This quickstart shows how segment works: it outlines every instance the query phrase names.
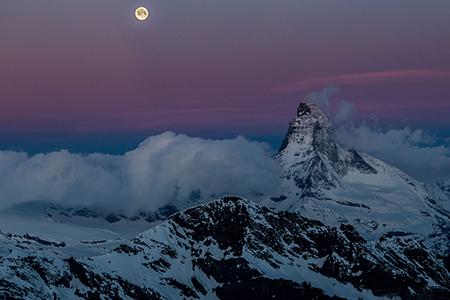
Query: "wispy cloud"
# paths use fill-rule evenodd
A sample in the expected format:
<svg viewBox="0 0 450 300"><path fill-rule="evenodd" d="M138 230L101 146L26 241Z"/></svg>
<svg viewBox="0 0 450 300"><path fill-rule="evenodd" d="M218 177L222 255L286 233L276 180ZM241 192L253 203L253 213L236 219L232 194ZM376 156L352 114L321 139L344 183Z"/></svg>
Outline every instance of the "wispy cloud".
<svg viewBox="0 0 450 300"><path fill-rule="evenodd" d="M303 91L317 88L322 86L331 84L340 86L353 85L373 84L381 82L413 81L439 78L450 79L450 72L422 70L388 70L389 71L353 74L348 74L331 76L308 78L303 79L284 84L272 90L272 92L282 92Z"/></svg>

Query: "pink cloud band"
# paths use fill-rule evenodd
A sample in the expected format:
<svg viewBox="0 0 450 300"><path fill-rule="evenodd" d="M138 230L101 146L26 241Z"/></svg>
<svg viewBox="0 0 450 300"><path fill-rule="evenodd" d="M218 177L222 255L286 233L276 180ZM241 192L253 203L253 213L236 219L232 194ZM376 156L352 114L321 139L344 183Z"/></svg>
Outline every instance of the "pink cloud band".
<svg viewBox="0 0 450 300"><path fill-rule="evenodd" d="M411 81L441 78L450 79L450 72L421 70L390 70L389 71L353 74L338 75L332 76L309 78L286 84L272 90L272 92L288 92L309 90L310 89L332 84L337 85L353 85L372 84L382 82Z"/></svg>

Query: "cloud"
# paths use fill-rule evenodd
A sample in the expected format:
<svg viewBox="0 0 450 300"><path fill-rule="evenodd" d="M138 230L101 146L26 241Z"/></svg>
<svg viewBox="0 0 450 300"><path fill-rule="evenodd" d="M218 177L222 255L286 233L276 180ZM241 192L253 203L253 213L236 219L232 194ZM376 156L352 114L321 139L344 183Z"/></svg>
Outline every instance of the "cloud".
<svg viewBox="0 0 450 300"><path fill-rule="evenodd" d="M414 178L423 182L429 183L441 178L450 178L450 147L447 145L436 145L436 137L425 132L419 129L412 129L408 127L401 129L397 129L383 130L379 128L371 128L366 125L361 125L357 127L347 127L343 126L336 129L336 135L338 140L350 147L353 147L371 155L385 162L395 166Z"/></svg>
<svg viewBox="0 0 450 300"><path fill-rule="evenodd" d="M340 93L341 91L340 89L334 86L328 86L323 89L324 90L312 92L305 96L304 99L312 102L324 109L328 109L330 106L330 97L333 95Z"/></svg>
<svg viewBox="0 0 450 300"><path fill-rule="evenodd" d="M343 100L341 100L339 105L334 116L335 121L339 122L343 122L347 121L352 117L356 110L354 104L351 102Z"/></svg>
<svg viewBox="0 0 450 300"><path fill-rule="evenodd" d="M273 92L287 92L311 90L331 83L334 85L343 86L352 85L375 84L381 82L417 81L422 80L441 78L450 79L450 72L423 70L413 70L389 70L380 72L376 72L353 74L347 74L331 76L308 78L288 83L280 86L274 89Z"/></svg>
<svg viewBox="0 0 450 300"><path fill-rule="evenodd" d="M116 156L97 153L85 156L71 153L65 150L30 157L25 153L6 151L0 152L0 209L22 202L35 201L48 201L67 207L89 207L118 212L123 212L130 215L140 210L154 210L170 202L175 204L194 205L196 203L186 204L187 199L205 201L227 194L241 195L250 199L261 193L268 196L279 183L280 168L267 152L265 144L248 141L242 137L229 140L206 140L167 132L160 135L150 137L141 143L138 148L121 156Z"/></svg>
<svg viewBox="0 0 450 300"><path fill-rule="evenodd" d="M327 113L329 118L335 123L348 122L356 111L354 104L351 102L343 100L337 100L332 96L339 94L341 91L341 89L332 85L328 85L323 90L312 92L306 95L304 99L314 103L323 109Z"/></svg>

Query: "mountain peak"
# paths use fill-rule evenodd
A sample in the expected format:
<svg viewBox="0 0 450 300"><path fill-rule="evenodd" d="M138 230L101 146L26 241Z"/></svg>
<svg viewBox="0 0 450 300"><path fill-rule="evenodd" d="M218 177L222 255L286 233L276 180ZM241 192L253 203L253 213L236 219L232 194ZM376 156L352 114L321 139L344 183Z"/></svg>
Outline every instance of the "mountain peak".
<svg viewBox="0 0 450 300"><path fill-rule="evenodd" d="M289 125L288 131L284 140L279 150L279 153L283 151L290 143L294 143L294 144L306 142L305 138L308 136L308 142L312 142L314 143L328 139L328 137L335 132L325 111L315 104L307 100L303 100L299 105L297 109L297 116Z"/></svg>
<svg viewBox="0 0 450 300"><path fill-rule="evenodd" d="M289 124L288 131L277 155L276 159L281 163L285 170L283 177L289 180L293 179L297 187L303 189L303 195L312 195L312 189L316 190L320 188L328 189L341 186L340 179L343 176L351 169L355 169L362 173L376 173L376 170L366 163L356 150L348 150L334 139L334 129L327 114L316 104L307 100L303 100L299 105L297 109L297 116Z"/></svg>
<svg viewBox="0 0 450 300"><path fill-rule="evenodd" d="M308 100L304 99L299 105L297 111L297 117L300 117L304 115L309 115L317 117L321 115L327 116L326 115L326 113L318 106L314 103Z"/></svg>
<svg viewBox="0 0 450 300"><path fill-rule="evenodd" d="M309 105L308 105L309 103L306 99L299 104L297 111L297 117L299 117L304 114L311 114L311 110Z"/></svg>

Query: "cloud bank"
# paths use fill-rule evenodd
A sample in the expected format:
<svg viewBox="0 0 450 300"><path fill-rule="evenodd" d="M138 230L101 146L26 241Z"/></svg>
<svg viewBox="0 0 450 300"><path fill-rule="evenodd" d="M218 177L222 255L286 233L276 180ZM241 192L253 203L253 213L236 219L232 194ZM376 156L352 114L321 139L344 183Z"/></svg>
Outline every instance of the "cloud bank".
<svg viewBox="0 0 450 300"><path fill-rule="evenodd" d="M436 145L436 137L420 129L412 129L408 127L401 129L382 130L381 128L371 128L365 125L361 125L357 127L339 127L336 131L337 139L349 147L353 147L371 155L385 162L395 166L414 178L425 183L431 183L436 180L442 178L450 178L450 149L449 145Z"/></svg>
<svg viewBox="0 0 450 300"><path fill-rule="evenodd" d="M72 154L65 150L30 157L24 152L0 151L0 209L22 202L37 201L48 201L66 207L88 207L101 209L107 211L121 212L131 215L140 210L154 210L170 202L176 204L189 202L194 206L196 201L205 201L227 194L237 194L251 199L261 194L269 196L279 182L280 168L267 151L267 147L263 143L250 142L241 137L229 140L206 140L167 132L160 135L150 137L141 143L138 148L121 156L116 156L97 153L85 156L78 154Z"/></svg>

